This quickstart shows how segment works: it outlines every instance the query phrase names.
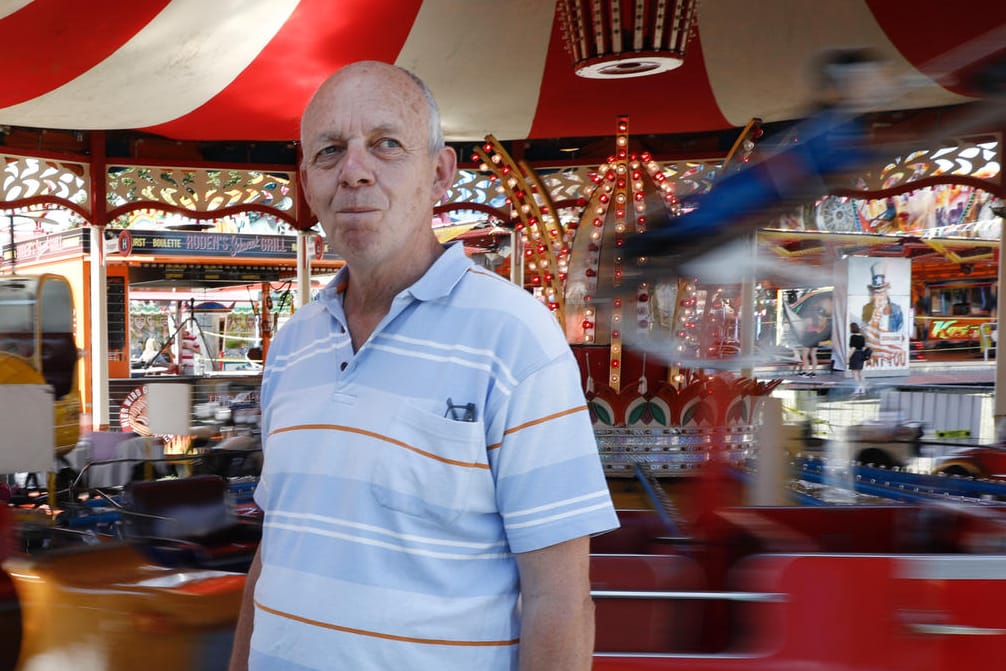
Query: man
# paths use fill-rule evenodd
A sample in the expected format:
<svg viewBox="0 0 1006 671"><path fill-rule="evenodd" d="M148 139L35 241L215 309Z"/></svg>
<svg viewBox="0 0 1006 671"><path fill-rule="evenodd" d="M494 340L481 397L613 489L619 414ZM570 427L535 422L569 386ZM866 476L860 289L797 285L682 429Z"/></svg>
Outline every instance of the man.
<svg viewBox="0 0 1006 671"><path fill-rule="evenodd" d="M268 354L262 391L265 464L255 498L265 512L263 541L251 569L231 664L231 669L437 669L590 669L593 641L593 607L589 597L588 537L617 526L598 456L575 362L554 317L527 293L467 260L460 245L440 246L431 229L432 208L453 182L457 157L444 143L436 104L425 85L408 72L386 64L363 61L343 68L321 85L303 113L301 181L306 199L346 266L314 303L304 307L279 331Z"/></svg>
<svg viewBox="0 0 1006 671"><path fill-rule="evenodd" d="M871 265L871 281L867 287L870 292L871 300L862 307L862 320L868 325L879 331L900 333L904 325L904 317L900 306L891 301L888 293L890 285L886 278L886 266L882 261Z"/></svg>

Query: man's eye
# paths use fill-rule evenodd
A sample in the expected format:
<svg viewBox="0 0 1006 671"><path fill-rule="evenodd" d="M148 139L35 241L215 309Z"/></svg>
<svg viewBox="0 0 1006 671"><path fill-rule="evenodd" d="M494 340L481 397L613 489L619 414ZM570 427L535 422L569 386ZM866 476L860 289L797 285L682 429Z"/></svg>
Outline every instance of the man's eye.
<svg viewBox="0 0 1006 671"><path fill-rule="evenodd" d="M333 145L322 148L318 153L318 157L331 157L338 154L342 152L342 147Z"/></svg>
<svg viewBox="0 0 1006 671"><path fill-rule="evenodd" d="M400 149L402 145L398 140L391 138L381 138L376 144L377 149L386 150Z"/></svg>

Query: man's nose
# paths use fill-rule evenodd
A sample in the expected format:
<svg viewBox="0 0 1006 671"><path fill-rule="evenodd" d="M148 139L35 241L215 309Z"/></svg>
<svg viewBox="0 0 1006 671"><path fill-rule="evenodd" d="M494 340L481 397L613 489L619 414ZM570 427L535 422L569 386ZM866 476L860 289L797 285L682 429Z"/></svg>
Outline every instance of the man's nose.
<svg viewBox="0 0 1006 671"><path fill-rule="evenodd" d="M346 148L342 163L340 175L340 183L345 186L358 186L370 184L373 180L372 157L365 147L357 143L350 143Z"/></svg>

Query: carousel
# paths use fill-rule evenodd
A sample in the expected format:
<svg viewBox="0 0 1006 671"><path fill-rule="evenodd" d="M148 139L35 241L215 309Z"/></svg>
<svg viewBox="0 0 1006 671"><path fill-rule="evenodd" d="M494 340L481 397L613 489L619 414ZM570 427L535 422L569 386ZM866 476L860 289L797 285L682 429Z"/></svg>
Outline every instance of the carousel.
<svg viewBox="0 0 1006 671"><path fill-rule="evenodd" d="M931 41L903 36L923 16L859 1L843 8L789 1L740 21L739 5L606 2L524 3L521 13L428 2L372 2L356 11L313 0L204 7L197 18L179 1L121 9L115 31L95 56L68 27L59 67L15 76L0 110L8 179L3 188L11 220L58 207L80 220L75 230L8 240L0 288L0 370L5 423L0 473L49 475L32 486L11 477L0 489L0 670L70 666L87 669L225 668L247 570L261 534L262 515L251 499L261 461L254 437L259 367L278 314L310 299L312 275L336 268L297 189L295 112L316 83L336 65L366 56L411 65L440 92L448 134L468 158L447 202L435 209L442 239L462 239L479 262L507 274L552 309L581 366L583 387L621 527L591 540L590 574L597 624L593 669L646 670L811 668L840 670L985 668L1006 650L1006 507L1006 484L982 478L926 474L819 452L805 427L786 422L778 377L754 374L776 351L784 318L797 338L819 327L813 293L780 314L769 339L762 339L763 292L821 288L820 275L848 257L871 259L830 284L828 331L837 362L845 359L845 316L870 284L913 302L933 287L895 278L899 262L964 267L971 279L995 277L1003 196L1001 117L1001 71L978 66L1000 63L1006 18L990 10L988 31L958 19ZM806 134L807 98L764 64L790 74L826 43L868 42L903 67L903 110L945 105L956 126L921 136L935 147L896 148L883 166ZM200 279L259 287L248 302L164 299L165 283L191 280L201 262ZM960 213L951 198L932 227L914 221L904 195L950 183L967 190ZM278 153L235 169L211 158L192 138L229 143L252 137ZM0 17L0 31L23 52L49 11L39 2ZM895 363L871 366L880 377L911 365L908 324L895 330L888 317L878 341ZM483 43L457 44L466 22L529 42L509 48L507 60ZM564 154L595 150L579 164L533 161L536 137L561 137ZM800 21L809 27L795 43L758 53L750 37ZM919 445L913 426L850 437L854 443ZM165 72L162 35L177 34L187 66ZM709 131L717 138L687 157L688 138L658 139L653 134ZM171 216L196 229L144 231L135 220ZM229 228L268 215L284 230L277 236ZM74 463L82 414L92 417L88 459ZM60 13L67 25L93 25L101 13L76 7ZM442 67L456 51L467 44L473 57L462 72ZM65 145L31 150L47 139L34 125L52 128ZM129 157L118 155L112 129L129 131ZM275 76L299 61L311 64L306 78ZM363 48L376 26L394 26L393 36ZM516 76L485 76L505 60ZM677 100L674 93L693 89L710 95ZM119 401L115 380L131 385ZM154 161L144 145L167 153Z"/></svg>

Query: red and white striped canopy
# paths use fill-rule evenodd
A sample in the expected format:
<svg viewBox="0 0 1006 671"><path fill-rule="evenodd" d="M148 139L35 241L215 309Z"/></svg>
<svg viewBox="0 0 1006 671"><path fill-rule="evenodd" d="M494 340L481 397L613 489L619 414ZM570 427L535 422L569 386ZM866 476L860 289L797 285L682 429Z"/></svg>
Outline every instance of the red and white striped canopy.
<svg viewBox="0 0 1006 671"><path fill-rule="evenodd" d="M1006 1L987 0L707 0L698 7L698 29L683 67L663 74L620 80L593 80L576 77L564 44L553 0L115 0L7 0L0 4L0 124L60 129L141 129L176 139L213 140L295 140L300 110L317 84L340 65L359 59L379 59L410 68L429 83L441 105L448 140L478 140L490 132L501 139L611 135L616 114L630 114L633 133L701 132L741 126L752 116L771 121L800 117L807 109L806 69L816 53L827 47L869 47L890 60L905 80L914 83L891 103L894 108L917 108L961 103L971 100L949 74L968 63L970 45L1006 25Z"/></svg>

